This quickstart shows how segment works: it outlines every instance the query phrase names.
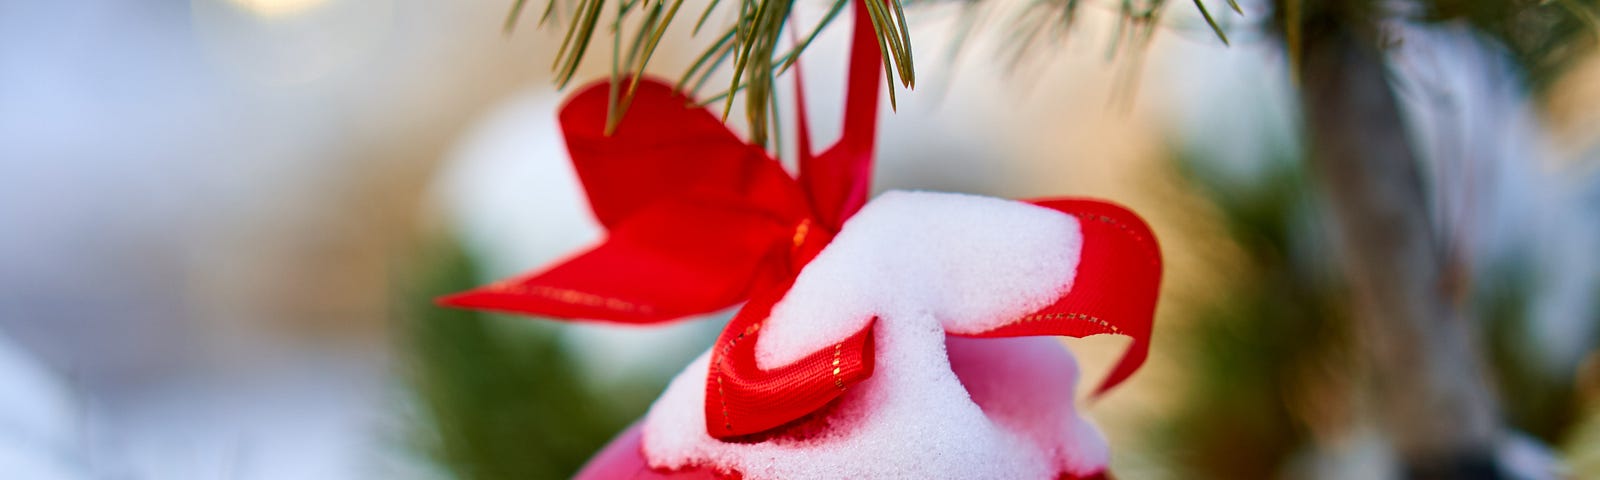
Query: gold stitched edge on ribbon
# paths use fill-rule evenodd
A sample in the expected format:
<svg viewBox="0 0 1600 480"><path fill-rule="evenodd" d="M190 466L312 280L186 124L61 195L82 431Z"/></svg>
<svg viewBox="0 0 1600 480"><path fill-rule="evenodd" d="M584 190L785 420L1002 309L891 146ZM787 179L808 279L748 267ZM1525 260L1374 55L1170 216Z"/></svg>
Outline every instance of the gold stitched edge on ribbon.
<svg viewBox="0 0 1600 480"><path fill-rule="evenodd" d="M747 327L735 337L723 345L722 355L718 356L711 369L716 372L716 377L719 399L726 429L732 432L731 416L728 408L724 386L724 375L720 368L722 357L730 355L732 351L740 341L748 334L752 334L760 330L762 323L757 323ZM841 392L847 390L842 378L842 351L843 343L835 344L832 364L833 368L832 373L835 385Z"/></svg>
<svg viewBox="0 0 1600 480"><path fill-rule="evenodd" d="M1107 329L1110 333L1117 334L1125 334L1117 327L1102 319L1091 315L1076 313L1050 313L1046 314L1034 314L1023 317L1012 325L1035 321L1064 319L1089 321L1088 322L1099 325Z"/></svg>
<svg viewBox="0 0 1600 480"><path fill-rule="evenodd" d="M512 293L541 296L550 299L570 304L602 308L620 312L646 314L654 314L654 309L650 306L610 297L569 289L555 287L541 286L500 285L496 288Z"/></svg>
<svg viewBox="0 0 1600 480"><path fill-rule="evenodd" d="M734 338L729 340L723 347L722 355L718 355L711 369L717 373L718 398L721 404L725 427L729 431L733 430L731 423L731 416L727 404L724 386L724 375L720 368L722 358L731 355L731 351L735 348L736 344L747 335L752 334L759 330L762 324L756 323L747 327Z"/></svg>
<svg viewBox="0 0 1600 480"><path fill-rule="evenodd" d="M722 409L726 429L732 432L731 417L727 404L726 396L723 384L725 376L720 369L720 365L722 357L729 356L739 340L743 338L746 333L742 331L738 336L728 341L724 346L722 354L718 358L713 368L717 373L718 394Z"/></svg>
<svg viewBox="0 0 1600 480"><path fill-rule="evenodd" d="M1149 241L1144 234L1134 231L1124 223L1105 215L1087 214L1075 215L1080 217L1089 219L1112 225L1132 237L1137 241L1141 243L1145 243ZM1145 257L1153 263L1158 263L1159 251L1159 247L1157 247L1157 257L1152 257L1146 253Z"/></svg>
<svg viewBox="0 0 1600 480"><path fill-rule="evenodd" d="M832 364L833 368L832 372L834 379L835 386L842 392L846 389L841 377L842 343L835 345L834 354Z"/></svg>

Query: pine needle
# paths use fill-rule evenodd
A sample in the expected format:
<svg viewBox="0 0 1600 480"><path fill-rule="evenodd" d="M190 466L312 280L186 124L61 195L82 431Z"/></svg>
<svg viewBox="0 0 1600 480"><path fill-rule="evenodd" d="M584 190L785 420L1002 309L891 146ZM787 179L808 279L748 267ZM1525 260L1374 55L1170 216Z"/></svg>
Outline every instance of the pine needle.
<svg viewBox="0 0 1600 480"><path fill-rule="evenodd" d="M897 110L897 104L894 81L894 71L890 57L891 45L895 38L892 34L886 34L888 27L884 18L882 5L870 0L865 2L868 12L877 35L875 35L880 48L884 70L888 84L887 88L892 109Z"/></svg>
<svg viewBox="0 0 1600 480"><path fill-rule="evenodd" d="M745 89L745 85L741 85L732 91L726 91L716 94L698 102L695 106L699 107L707 107L723 101L729 97L729 96Z"/></svg>
<svg viewBox="0 0 1600 480"><path fill-rule="evenodd" d="M698 91L703 82L716 67L725 61L733 46L731 42L734 38L736 33L734 29L730 27L723 35L700 55L683 74L676 86L677 90L682 91L702 68L706 66L706 62L713 58L717 58L700 78L701 80L692 91Z"/></svg>
<svg viewBox="0 0 1600 480"><path fill-rule="evenodd" d="M563 89L571 80L585 55L605 4L605 0L580 0L580 14L575 16L571 29L568 33L571 44L564 42L562 56L558 56L557 60L559 67L556 74L557 85ZM587 5L587 9L581 8Z"/></svg>
<svg viewBox="0 0 1600 480"><path fill-rule="evenodd" d="M1116 58L1125 37L1129 35L1127 31L1128 25L1132 20L1132 6L1130 0L1125 0L1120 3L1119 10L1120 15L1117 22L1115 23L1111 41L1108 45L1105 58L1109 60Z"/></svg>
<svg viewBox="0 0 1600 480"><path fill-rule="evenodd" d="M750 14L754 19L750 23L740 22L740 32L738 38L741 43L735 54L733 70L733 76L730 82L729 92L734 92L740 85L740 81L750 65L751 52L755 49L757 43L751 34L762 19L763 14L768 11L768 6L781 0L766 0L754 6L754 12ZM721 119L725 122L732 109L734 95L727 95ZM753 1L747 0L742 3L742 8L748 12L752 7ZM756 136L753 131L763 128L752 126L752 137Z"/></svg>
<svg viewBox="0 0 1600 480"><path fill-rule="evenodd" d="M905 14L900 1L890 1L898 22L901 49L897 57L897 64L900 70L903 85L908 89L913 87L915 83L915 74L913 66L911 40Z"/></svg>
<svg viewBox="0 0 1600 480"><path fill-rule="evenodd" d="M1193 0L1193 2L1207 23L1222 42L1226 45L1230 45L1229 41L1221 27L1213 17L1205 6L1202 0Z"/></svg>
<svg viewBox="0 0 1600 480"><path fill-rule="evenodd" d="M782 56L783 61L778 72L780 75L785 72L799 59L799 55L805 51L818 36L824 28L832 22L838 14L842 12L843 8L848 3L848 0L836 0L830 9L824 17L805 38L802 42L786 54Z"/></svg>
<svg viewBox="0 0 1600 480"><path fill-rule="evenodd" d="M542 28L547 24L547 22L557 15L557 5L559 0L549 0L544 11L539 19L538 26ZM513 16L517 13L514 11ZM510 23L508 20L508 26Z"/></svg>
<svg viewBox="0 0 1600 480"><path fill-rule="evenodd" d="M631 99L640 78L666 30L667 25L671 23L684 0L674 0L672 5L665 14L663 19L660 13L662 3L658 2L651 16L635 39L642 38L647 30L653 32L633 69L634 75L628 91L628 97ZM633 64L633 57L630 53L630 64ZM657 26L657 18L661 19Z"/></svg>
<svg viewBox="0 0 1600 480"><path fill-rule="evenodd" d="M553 71L558 71L563 59L566 55L576 34L581 17L589 0L581 0L577 7L577 12L574 16L563 38L563 41L553 62L551 67Z"/></svg>
<svg viewBox="0 0 1600 480"><path fill-rule="evenodd" d="M620 105L619 98L621 67L620 69L621 55L621 43L622 35L613 35L613 47L609 87L608 92L607 113L604 134L609 135L613 133L621 117L619 109ZM619 5L614 30L620 30L624 16L630 10L631 2Z"/></svg>
<svg viewBox="0 0 1600 480"><path fill-rule="evenodd" d="M697 21L692 31L692 35L697 35L715 8L720 2L720 0L712 0L703 11L703 12Z"/></svg>
<svg viewBox="0 0 1600 480"><path fill-rule="evenodd" d="M515 0L509 13L504 21L503 28L503 33L508 34L512 33L525 5L526 0ZM554 1L552 0L547 8L547 13L549 7L553 7Z"/></svg>
<svg viewBox="0 0 1600 480"><path fill-rule="evenodd" d="M771 122L771 136L773 140L773 151L776 152L776 156L781 156L784 149L781 121L781 112L779 108L779 102L776 95L767 95L769 101L771 114L766 116ZM777 75L773 69L768 69L769 73L768 80L769 84L775 85Z"/></svg>

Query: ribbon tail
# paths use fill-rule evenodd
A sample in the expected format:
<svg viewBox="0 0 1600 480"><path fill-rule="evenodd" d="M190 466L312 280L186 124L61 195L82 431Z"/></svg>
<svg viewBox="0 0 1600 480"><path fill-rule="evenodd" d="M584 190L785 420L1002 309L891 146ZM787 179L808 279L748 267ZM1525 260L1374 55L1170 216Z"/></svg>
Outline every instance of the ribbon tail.
<svg viewBox="0 0 1600 480"><path fill-rule="evenodd" d="M854 0L854 27L852 39L844 121L840 144L851 150L867 154L866 161L871 162L870 154L875 143L882 73L882 53L877 42L877 35L864 2L877 0Z"/></svg>
<svg viewBox="0 0 1600 480"><path fill-rule="evenodd" d="M838 142L813 159L800 162L799 181L810 197L820 221L833 231L837 231L847 219L862 208L870 195L871 179L882 73L882 55L874 28L864 2L881 0L854 0L854 18L842 131Z"/></svg>
<svg viewBox="0 0 1600 480"><path fill-rule="evenodd" d="M782 281L769 276L783 273L770 268L774 252L786 252L793 227L762 215L739 209L683 202L664 202L641 211L613 230L604 242L546 270L438 299L444 305L575 320L594 320L633 324L657 323L723 309L745 299L753 288Z"/></svg>
<svg viewBox="0 0 1600 480"><path fill-rule="evenodd" d="M1030 202L1077 217L1081 229L1082 243L1077 270L1066 293L1054 303L1016 321L986 332L962 336L981 337L1000 337L1054 335L1081 337L1103 334L1116 334L1130 337L1133 341L1096 390L1096 397L1126 380L1139 368L1147 357L1162 272L1162 261L1159 247L1152 232L1144 221L1128 209L1108 202L1086 199L1045 199Z"/></svg>

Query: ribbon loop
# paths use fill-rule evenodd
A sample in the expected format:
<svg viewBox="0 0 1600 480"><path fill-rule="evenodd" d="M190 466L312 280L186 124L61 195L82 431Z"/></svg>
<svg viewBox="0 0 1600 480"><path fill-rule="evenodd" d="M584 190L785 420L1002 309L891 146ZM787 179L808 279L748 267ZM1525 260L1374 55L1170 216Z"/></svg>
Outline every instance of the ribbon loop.
<svg viewBox="0 0 1600 480"><path fill-rule="evenodd" d="M729 440L770 430L802 418L820 409L852 387L872 375L874 367L872 328L875 321L831 347L818 350L790 364L771 370L763 370L757 364L755 350L763 323L767 319L772 307L788 289L783 287L752 301L743 308L713 345L712 362L707 377L705 411L707 432L714 438Z"/></svg>
<svg viewBox="0 0 1600 480"><path fill-rule="evenodd" d="M640 80L630 112L609 137L604 133L609 82L596 82L578 93L560 110L561 123L576 172L584 186L596 219L609 230L606 239L597 246L548 269L439 299L440 304L569 319L597 320L624 323L655 323L724 309L746 299L756 286L776 284L792 267L768 259L784 252L793 226L811 218L811 209L797 183L760 148L743 142L714 116L654 78Z"/></svg>

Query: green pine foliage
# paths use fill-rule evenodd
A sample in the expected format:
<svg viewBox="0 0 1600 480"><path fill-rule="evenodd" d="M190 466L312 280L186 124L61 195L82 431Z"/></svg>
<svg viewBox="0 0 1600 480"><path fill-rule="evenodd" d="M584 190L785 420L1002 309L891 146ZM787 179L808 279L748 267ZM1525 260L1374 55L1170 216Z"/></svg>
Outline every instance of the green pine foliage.
<svg viewBox="0 0 1600 480"><path fill-rule="evenodd" d="M745 107L752 143L764 145L768 142L769 123L776 126L774 88L777 76L790 68L820 31L837 19L849 0L832 0L827 13L816 26L789 26L794 0L741 0L726 7L735 8L735 21L723 28L713 27L716 39L680 78L678 89L698 93L717 69L731 64L732 77L725 91L710 97L707 103L722 103L725 117L739 92L745 93ZM684 0L546 0L539 24L566 22L564 38L553 67L558 86L567 86L586 57L599 33L610 32L612 86L607 130L613 129L629 105L639 73L644 71L666 31L678 18ZM901 0L866 2L881 50L892 103L895 95L894 83L910 89L915 85L910 33ZM722 0L711 0L698 15L691 14L694 34L699 34ZM516 0L505 23L509 32L522 15L528 0ZM805 39L790 47L791 39L785 37L785 28L801 28ZM619 81L632 75L632 82Z"/></svg>
<svg viewBox="0 0 1600 480"><path fill-rule="evenodd" d="M1600 0L1435 0L1427 4L1426 18L1434 20L1465 20L1503 44L1524 68L1525 76L1534 90L1541 90L1594 48L1600 38Z"/></svg>
<svg viewBox="0 0 1600 480"><path fill-rule="evenodd" d="M1226 181L1207 169L1203 159L1187 154L1178 161L1192 187L1202 192L1219 214L1229 238L1244 254L1243 262L1228 265L1217 301L1192 311L1182 322L1184 340L1176 345L1188 379L1175 412L1158 423L1155 441L1171 468L1192 479L1282 478L1297 454L1340 439L1354 419L1361 362L1353 323L1343 308L1351 303L1327 253L1335 249L1318 243L1328 239L1314 189L1296 160L1277 161L1268 173L1250 182ZM1551 375L1536 363L1538 343L1530 338L1530 295L1539 288L1537 277L1513 260L1480 276L1472 288L1469 315L1482 325L1481 348L1485 353L1507 427L1555 447L1589 441L1574 430L1584 423L1584 404L1577 370Z"/></svg>
<svg viewBox="0 0 1600 480"><path fill-rule="evenodd" d="M1386 20L1438 22L1465 21L1505 46L1523 68L1524 77L1535 91L1541 91L1600 44L1600 0L1425 0L1413 4L1363 0L1280 0L1273 3L1273 34L1279 35L1290 58L1297 62L1306 29L1329 28L1329 19L1338 19L1348 25L1379 25ZM1388 41L1381 32L1375 35L1380 42Z"/></svg>
<svg viewBox="0 0 1600 480"><path fill-rule="evenodd" d="M1179 161L1193 185L1211 199L1231 241L1237 244L1244 256L1241 263L1226 265L1216 302L1195 309L1182 321L1184 341L1176 347L1189 379L1175 412L1157 424L1156 451L1168 453L1169 467L1190 479L1276 478L1294 454L1348 419L1353 336L1344 306L1343 291L1330 271L1331 261L1312 253L1326 251L1315 202L1297 162L1285 161L1255 182L1243 185L1213 177L1192 155Z"/></svg>
<svg viewBox="0 0 1600 480"><path fill-rule="evenodd" d="M697 96L716 71L729 65L732 75L726 89L709 97L705 104L721 103L725 118L738 95L742 94L752 143L765 145L779 133L774 90L777 78L789 69L823 29L834 23L851 0L829 0L827 13L814 25L790 25L795 0L742 0L726 5L720 0L710 0L699 14L680 15L684 0L546 0L538 21L539 25L565 23L565 33L552 68L558 86L567 86L599 37L610 34L609 48L612 56L608 132L625 115L640 73L644 72L664 34L676 19L692 17L692 33L699 35L718 6L733 9L735 20L724 27L711 29L715 39L682 75L676 87ZM905 7L948 0L876 0L863 3L879 44L890 105L896 105L896 85L912 90L916 82L911 35ZM1082 4L1081 0L1041 0L1029 3L1008 28L1017 53L1030 51L1046 29L1061 34L1069 30ZM1141 49L1154 32L1166 0L1124 1L1114 7L1122 19L1112 40L1112 52L1127 44L1129 50ZM1227 33L1201 0L1192 3L1221 42L1228 43ZM512 31L524 14L529 1L515 0L505 22L505 31ZM960 0L967 5L988 7L990 2ZM1228 7L1236 14L1243 12L1235 1L1227 0Z"/></svg>

